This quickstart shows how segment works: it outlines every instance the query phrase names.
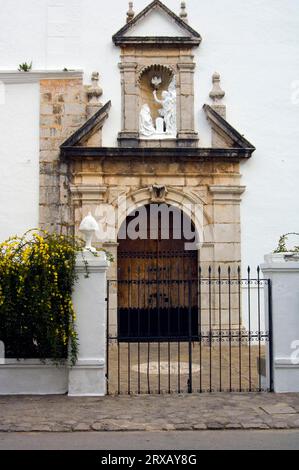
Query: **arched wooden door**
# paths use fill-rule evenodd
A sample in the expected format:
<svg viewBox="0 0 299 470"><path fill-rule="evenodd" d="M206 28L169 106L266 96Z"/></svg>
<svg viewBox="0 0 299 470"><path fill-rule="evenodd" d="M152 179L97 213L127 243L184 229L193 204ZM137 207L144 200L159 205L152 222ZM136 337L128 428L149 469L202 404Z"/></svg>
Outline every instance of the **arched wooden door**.
<svg viewBox="0 0 299 470"><path fill-rule="evenodd" d="M155 204L145 206L134 214L128 216L120 231L118 251L118 336L121 341L145 341L182 340L197 336L198 328L198 253L196 249L189 249L191 241L190 236L194 230L194 226L185 214L177 208L165 205L161 208ZM188 239L184 234L187 227Z"/></svg>

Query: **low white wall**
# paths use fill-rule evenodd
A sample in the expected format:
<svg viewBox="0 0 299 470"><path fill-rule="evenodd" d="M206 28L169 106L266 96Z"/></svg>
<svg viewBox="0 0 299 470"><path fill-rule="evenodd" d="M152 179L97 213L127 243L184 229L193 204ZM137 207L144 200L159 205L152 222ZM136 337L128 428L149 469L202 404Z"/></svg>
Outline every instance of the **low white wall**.
<svg viewBox="0 0 299 470"><path fill-rule="evenodd" d="M299 261L289 261L282 255L269 255L265 257L266 263L261 266L264 276L271 281L272 300L266 293L265 297L266 307L270 305L272 312L272 355L271 348L269 352L272 356L272 368L273 388L276 393L293 392L299 392Z"/></svg>
<svg viewBox="0 0 299 470"><path fill-rule="evenodd" d="M38 360L16 360L0 359L0 395L47 395L64 394L68 392L69 396L102 396L106 394L106 283L106 272L109 264L104 254L96 256L88 252L83 256L81 252L77 258L76 270L78 278L74 289L73 300L77 318L76 325L79 343L78 360L73 368L67 364L57 366L47 359L44 363ZM88 277L86 277L86 261L88 265Z"/></svg>
<svg viewBox="0 0 299 470"><path fill-rule="evenodd" d="M14 359L5 360L5 364L0 365L0 395L48 395L63 394L67 393L68 387L68 369L67 365L57 366L53 364L48 360L44 363L42 363L38 360L31 359L18 361Z"/></svg>

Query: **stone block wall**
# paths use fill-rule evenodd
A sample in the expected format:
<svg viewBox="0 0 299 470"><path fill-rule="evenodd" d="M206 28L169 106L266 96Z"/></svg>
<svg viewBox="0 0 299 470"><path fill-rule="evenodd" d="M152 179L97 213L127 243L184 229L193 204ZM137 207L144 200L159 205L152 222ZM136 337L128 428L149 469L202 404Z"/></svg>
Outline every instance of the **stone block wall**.
<svg viewBox="0 0 299 470"><path fill-rule="evenodd" d="M86 121L86 97L81 78L45 79L40 81L40 87L40 207L39 215L41 228L65 233L73 230L71 207L69 196L68 165L59 158L61 144L78 128Z"/></svg>
<svg viewBox="0 0 299 470"><path fill-rule="evenodd" d="M159 185L166 187L164 203L183 208L184 203L198 204L203 209L203 229L200 240L199 262L201 266L203 276L207 276L209 265L216 276L219 265L225 272L230 265L234 270L232 277L241 261L240 206L241 196L245 188L240 183L240 171L238 159L225 160L213 157L189 157L180 153L177 157L164 156L162 149L160 158L148 156L145 158L140 148L140 155L131 156L128 148L128 157L105 156L100 158L96 156L76 158L67 162L60 157L60 145L86 121L87 117L86 111L87 99L81 78L50 79L41 81L40 152L40 227L64 233L78 233L79 224L89 211L100 221L102 211L117 214L118 198L123 197L132 209L153 202L152 186ZM115 261L109 269L108 275L110 279L117 279L117 234L118 222L116 218L114 236L104 240L98 239L98 247L103 246L114 254ZM101 129L92 139L84 143L87 147L101 144ZM203 305L203 316L206 309Z"/></svg>
<svg viewBox="0 0 299 470"><path fill-rule="evenodd" d="M183 203L192 201L202 206L204 215L202 244L199 251L199 260L202 270L202 276L207 278L210 265L212 269L212 277L217 276L219 265L222 270L222 278L227 275L228 266L232 267L232 277L237 275L237 266L241 264L240 235L240 208L241 196L245 188L240 185L239 162L204 161L199 159L195 161L187 158L174 161L162 156L158 159L149 157L145 159L141 157L131 157L126 160L115 158L88 158L74 159L71 164L72 184L72 197L76 232L82 219L90 211L100 223L100 208L117 214L118 197L125 198L128 207L143 205L153 202L150 188L154 185L165 185L167 190L164 202L182 207ZM114 237L103 242L99 238L97 242L98 247L102 246L112 253L115 261L111 265L108 271L108 279L117 280L117 227L114 232ZM111 328L116 321L117 301L117 286L111 285L110 304ZM231 306L232 326L238 325L237 293L232 289L232 302ZM209 309L203 303L202 308L202 323L208 325ZM212 321L217 326L218 310L216 305L212 305ZM223 326L227 325L228 306L223 304ZM213 294L213 302L218 297ZM217 289L215 284L211 289Z"/></svg>
<svg viewBox="0 0 299 470"><path fill-rule="evenodd" d="M115 158L111 159L107 158L100 159L77 159L72 162L72 197L75 208L75 225L77 229L82 218L90 211L96 215L100 205L110 205L117 207L117 197L121 196L129 200L132 196L137 202L139 191L146 190L147 198L143 204L151 203L151 195L149 189L152 185L165 185L168 191L175 191L195 201L203 206L204 218L203 245L201 250L200 261L203 269L208 269L209 265L226 268L230 265L239 264L241 260L240 247L240 208L241 196L245 189L240 184L239 164L235 162L215 162L191 161L186 159L176 162L171 162L167 159L144 159L136 157L124 161ZM108 241L116 242L116 239Z"/></svg>

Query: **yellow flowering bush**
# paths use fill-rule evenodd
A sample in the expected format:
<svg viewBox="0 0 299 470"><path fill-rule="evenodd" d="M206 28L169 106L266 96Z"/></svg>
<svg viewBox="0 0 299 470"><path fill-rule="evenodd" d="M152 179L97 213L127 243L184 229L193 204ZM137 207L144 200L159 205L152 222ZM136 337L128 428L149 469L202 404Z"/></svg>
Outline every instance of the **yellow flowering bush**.
<svg viewBox="0 0 299 470"><path fill-rule="evenodd" d="M8 240L0 245L0 340L5 343L6 358L38 358L43 359L50 358L56 362L64 361L70 353L71 363L75 363L77 355L77 335L75 329L75 314L72 301L72 291L76 277L75 272L75 255L81 248L81 242L71 237L46 232L30 231L21 238L16 237Z"/></svg>

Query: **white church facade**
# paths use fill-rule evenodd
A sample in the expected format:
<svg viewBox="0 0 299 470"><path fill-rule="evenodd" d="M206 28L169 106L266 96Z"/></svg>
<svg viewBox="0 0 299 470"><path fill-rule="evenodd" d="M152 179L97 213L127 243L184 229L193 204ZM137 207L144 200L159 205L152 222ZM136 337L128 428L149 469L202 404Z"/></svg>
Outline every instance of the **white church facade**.
<svg viewBox="0 0 299 470"><path fill-rule="evenodd" d="M290 0L282 5L265 2L257 24L255 5L238 6L234 1L225 6L218 0L213 5L202 5L190 0L180 17L180 6L176 0L170 1L166 4L186 26L188 31L163 9L156 5L123 33L126 40L113 36L126 21L124 3L114 0L110 4L90 2L89 8L76 1L45 1L31 7L30 2L19 18L16 0L2 6L2 20L0 73L1 93L0 115L1 131L1 170L3 181L0 191L1 207L0 239L48 223L77 224L88 210L94 211L97 204L116 198L118 192L132 195L155 185L165 186L169 200L181 191L205 206L207 216L211 216L210 200L232 199L234 204L242 200L240 211L232 220L222 220L223 211L213 230L213 237L220 233L220 241L228 244L219 248L219 257L206 234L207 262L242 260L244 266L260 264L264 253L275 248L279 235L296 229L297 199L296 169L298 100L296 93L296 62L286 60L289 50L296 50L294 3ZM174 148L181 156L185 145L191 156L182 157L190 161L180 165L163 150L165 170L160 168L157 175L143 174L143 181L137 182L136 172L128 171L120 185L114 170L106 176L79 174L66 185L62 182L64 169L62 163L58 172L56 163L60 158L60 145L82 125L99 106L99 101L105 104L96 123L96 132L87 145L91 147L115 148L121 153L129 147L128 160L135 161L140 146L160 161L158 145ZM167 91L172 74L176 82L175 124L161 140L147 134L156 133L156 121L164 133L163 108L153 97L154 86L151 82L156 76L164 80L164 85L158 85L156 99L161 101L163 88ZM239 155L231 157L231 167L212 175L210 181L203 182L201 175L211 175L205 156L206 148L238 148ZM221 86L227 95L210 98L212 76L216 70L221 76ZM93 71L100 72L100 98L87 91ZM18 63L33 61L32 72L17 72ZM139 11L149 6L141 0L133 8ZM234 189L229 196L223 194L223 185ZM279 41L275 42L284 23L287 27ZM223 251L234 252L227 258L222 258ZM166 37L173 37L173 44L166 44ZM143 132L139 133L139 122L143 120ZM157 37L156 45L146 39ZM178 50L188 51L186 58ZM149 192L143 201L150 202ZM68 201L71 196L73 215ZM222 119L234 126L228 128ZM236 142L245 134L244 142ZM133 141L138 133L138 145ZM250 149L245 156L244 146ZM256 151L247 159L255 146ZM232 12L236 20L232 24Z"/></svg>
<svg viewBox="0 0 299 470"><path fill-rule="evenodd" d="M299 100L296 61L287 61L290 51L298 49L297 28L294 2L263 2L257 19L256 1L240 5L234 1L190 2L139 0L126 6L119 0L107 2L64 0L27 1L27 11L18 14L18 0L13 0L2 7L0 42L0 164L2 179L0 190L0 239L38 227L63 234L80 235L80 224L85 217L97 229L93 246L111 253L112 263L91 258L92 287L96 293L95 306L87 294L83 265L79 266L79 286L75 294L82 331L86 334L85 310L93 317L88 327L94 344L85 335L77 366L71 371L70 388L74 390L88 369L101 370L101 393L121 393L121 372L127 374L127 392L132 387L140 393L141 366L159 364L159 375L153 372L156 390L161 391L161 356L169 359L163 387L180 391L181 357L185 358L185 389L190 392L194 389L252 391L272 388L270 351L272 338L270 301L262 308L262 303L271 297L271 282L258 270L253 276L247 267L262 264L264 255L275 250L280 235L297 229L298 198L297 119ZM95 358L90 351L97 343L93 326L101 339ZM218 375L213 386L212 361ZM101 309L101 321L96 310L97 302ZM102 286L97 293L96 275ZM200 375L193 376L199 363Z"/></svg>

